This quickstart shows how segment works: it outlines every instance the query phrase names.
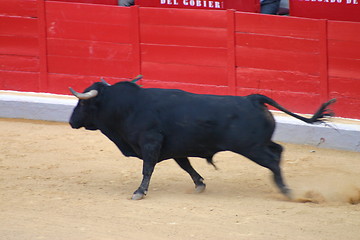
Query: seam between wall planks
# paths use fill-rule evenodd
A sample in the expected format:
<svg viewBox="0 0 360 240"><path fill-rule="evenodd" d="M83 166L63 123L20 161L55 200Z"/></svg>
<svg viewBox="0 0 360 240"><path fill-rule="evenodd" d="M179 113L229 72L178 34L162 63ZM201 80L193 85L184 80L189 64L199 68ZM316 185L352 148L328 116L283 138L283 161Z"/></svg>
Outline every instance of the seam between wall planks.
<svg viewBox="0 0 360 240"><path fill-rule="evenodd" d="M325 102L329 100L329 82L328 59L328 30L327 32L328 26L328 21L326 20L319 20L320 22L320 30L321 28L320 37L320 87L320 91L319 93L321 102Z"/></svg>
<svg viewBox="0 0 360 240"><path fill-rule="evenodd" d="M140 19L139 6L132 6L130 8L132 12L132 21L133 27L131 28L133 32L132 34L134 57L134 64L136 65L135 70L137 75L142 74L141 63L142 62L141 57L141 45L140 26ZM141 78L140 80L140 85L141 83Z"/></svg>
<svg viewBox="0 0 360 240"><path fill-rule="evenodd" d="M38 16L38 23L39 45L39 54L40 68L39 81L39 85L38 87L40 91L45 92L49 89L48 86L48 76L47 45L46 23L46 10L45 1L43 0L37 0Z"/></svg>
<svg viewBox="0 0 360 240"><path fill-rule="evenodd" d="M235 47L235 11L233 10L227 10L227 63L227 68L228 88L228 93L231 95L236 95L236 65L235 61L236 57L235 56L236 52Z"/></svg>

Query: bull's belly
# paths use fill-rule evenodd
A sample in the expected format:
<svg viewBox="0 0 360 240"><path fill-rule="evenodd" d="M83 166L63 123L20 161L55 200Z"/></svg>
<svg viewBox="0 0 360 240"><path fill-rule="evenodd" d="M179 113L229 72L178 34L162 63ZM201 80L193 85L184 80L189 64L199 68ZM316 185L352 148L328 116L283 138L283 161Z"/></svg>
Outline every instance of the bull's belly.
<svg viewBox="0 0 360 240"><path fill-rule="evenodd" d="M161 151L161 159L163 160L173 158L196 157L205 158L209 158L213 157L216 153L223 151L231 151L239 153L243 152L242 151L242 147L238 147L242 145L241 144L237 145L220 144L213 144L209 145L203 144L183 145L173 146L166 146L166 143L165 145Z"/></svg>
<svg viewBox="0 0 360 240"><path fill-rule="evenodd" d="M197 137L189 138L184 136L176 138L168 138L163 144L161 151L161 158L163 159L187 157L193 157L208 158L213 156L217 153L223 151L230 151L241 154L250 151L255 146L256 146L268 143L271 139L272 134L269 130L265 131L259 129L256 131L252 131L251 133L243 131L244 132L235 131L224 134L213 134L202 137Z"/></svg>

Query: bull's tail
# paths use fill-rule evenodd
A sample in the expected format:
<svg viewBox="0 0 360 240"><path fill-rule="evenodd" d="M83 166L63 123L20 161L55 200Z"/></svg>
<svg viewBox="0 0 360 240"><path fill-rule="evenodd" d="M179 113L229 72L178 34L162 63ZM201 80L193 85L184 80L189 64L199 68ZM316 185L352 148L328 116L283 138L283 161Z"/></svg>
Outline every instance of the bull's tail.
<svg viewBox="0 0 360 240"><path fill-rule="evenodd" d="M307 123L313 124L314 123L322 123L327 119L325 118L334 116L334 112L330 109L329 110L328 106L336 102L336 99L332 99L321 105L320 107L311 118L307 118L294 113L286 109L277 103L277 102L270 98L266 96L258 94L253 94L255 95L249 95L248 97L253 100L261 104L267 104L272 106L284 112L289 115Z"/></svg>

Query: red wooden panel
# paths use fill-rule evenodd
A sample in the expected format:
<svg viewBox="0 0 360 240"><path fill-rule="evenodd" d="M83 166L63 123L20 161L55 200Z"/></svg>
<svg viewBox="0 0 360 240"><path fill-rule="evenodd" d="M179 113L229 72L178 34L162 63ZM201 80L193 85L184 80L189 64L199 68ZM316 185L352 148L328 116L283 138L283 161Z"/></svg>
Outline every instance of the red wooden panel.
<svg viewBox="0 0 360 240"><path fill-rule="evenodd" d="M37 0L1 0L0 6L1 5L0 11L0 15L17 16L37 17Z"/></svg>
<svg viewBox="0 0 360 240"><path fill-rule="evenodd" d="M312 81L308 79L302 79L297 81L293 81L286 79L282 79L280 82L279 79L265 79L261 81L260 80L259 88L262 89L269 89L277 91L285 91L301 93L308 94L315 94L319 92L319 81L315 82Z"/></svg>
<svg viewBox="0 0 360 240"><path fill-rule="evenodd" d="M185 26L199 28L207 27L208 28L226 28L227 24L226 13L225 11L199 10L177 9L153 8L140 8L140 18L141 24L154 25L180 26Z"/></svg>
<svg viewBox="0 0 360 240"><path fill-rule="evenodd" d="M46 2L46 12L47 21L48 37L53 38L58 38L82 40L101 41L119 43L128 43L132 41L131 33L132 12L130 8L122 8L115 6L87 5L88 4L77 4L58 2Z"/></svg>
<svg viewBox="0 0 360 240"><path fill-rule="evenodd" d="M69 87L71 87L76 90L76 91L81 92L91 85L92 83L101 81L100 80L100 76L90 76L78 75L58 74L49 74L48 79L49 77L49 91L53 93L71 95L70 90L69 92ZM105 79L108 83L112 84L121 81L129 80L123 78L105 77Z"/></svg>
<svg viewBox="0 0 360 240"><path fill-rule="evenodd" d="M123 8L115 6L102 5L80 4L76 4L63 2L59 2L47 1L46 6L47 22L56 22L60 21L73 22L100 23L112 25L129 25L131 18L131 12L130 8Z"/></svg>
<svg viewBox="0 0 360 240"><path fill-rule="evenodd" d="M227 30L227 71L228 91L228 95L236 95L236 61L235 57L236 53L235 47L236 49L235 30L235 24L234 20L235 16L235 12L232 10L227 10L227 19L228 23Z"/></svg>
<svg viewBox="0 0 360 240"><path fill-rule="evenodd" d="M256 88L249 88L241 87L237 87L236 90L236 95L241 96L246 96L252 94L260 94L260 91ZM271 97L269 93L267 96ZM264 95L266 95L265 93Z"/></svg>
<svg viewBox="0 0 360 240"><path fill-rule="evenodd" d="M303 38L310 39L318 39L320 36L320 28L322 27L319 20L296 18L292 18L283 16L269 15L263 14L239 13L235 13L236 32L256 33L260 34L280 36L287 36Z"/></svg>
<svg viewBox="0 0 360 240"><path fill-rule="evenodd" d="M0 35L25 36L35 37L38 33L38 20L35 18L16 17L2 16L0 14L0 31L1 29Z"/></svg>
<svg viewBox="0 0 360 240"><path fill-rule="evenodd" d="M39 21L38 26L39 32L38 30L39 44L39 62L40 66L39 70L40 74L39 88L41 92L46 92L48 88L48 71L47 50L47 45L46 24L46 14L45 1L43 0L38 0L38 7Z"/></svg>
<svg viewBox="0 0 360 240"><path fill-rule="evenodd" d="M6 55L0 55L0 70L17 71L39 72L39 61L38 57L26 56Z"/></svg>
<svg viewBox="0 0 360 240"><path fill-rule="evenodd" d="M344 22L332 21L328 21L328 39L345 40L351 41L355 41L359 42L360 40L360 23L358 22Z"/></svg>
<svg viewBox="0 0 360 240"><path fill-rule="evenodd" d="M331 98L335 98L338 100L337 101L331 108L335 113L336 116L349 118L360 119L360 113L359 109L360 103L360 99L358 98L349 98L338 95L333 93L334 94L330 94Z"/></svg>
<svg viewBox="0 0 360 240"><path fill-rule="evenodd" d="M179 45L191 46L214 47L227 47L226 34L227 34L226 29L212 28L197 28L178 26L156 25L141 25L140 28L141 42L149 44Z"/></svg>
<svg viewBox="0 0 360 240"><path fill-rule="evenodd" d="M151 79L163 81L174 82L191 83L213 85L220 85L227 86L227 82L226 67L218 67L198 66L190 65L168 64L161 64L157 63L143 62L142 65L142 73L147 79Z"/></svg>
<svg viewBox="0 0 360 240"><path fill-rule="evenodd" d="M24 36L1 36L0 34L0 54L16 55L20 55L37 56L39 50L38 39L33 37Z"/></svg>
<svg viewBox="0 0 360 240"><path fill-rule="evenodd" d="M54 1L67 2L80 3L97 4L113 5L117 5L118 4L118 0L46 0L49 1Z"/></svg>
<svg viewBox="0 0 360 240"><path fill-rule="evenodd" d="M360 42L360 37L357 42L355 38L353 41L332 40L328 40L328 51L329 57L341 58L360 59L360 46L359 48Z"/></svg>
<svg viewBox="0 0 360 240"><path fill-rule="evenodd" d="M27 91L35 92L38 91L39 73L29 72L7 71L0 70L0 89L5 90Z"/></svg>
<svg viewBox="0 0 360 240"><path fill-rule="evenodd" d="M281 105L293 112L313 114L319 107L321 103L320 102L320 95L316 94L304 93L297 93L286 91L277 91L272 93L272 98L275 100Z"/></svg>
<svg viewBox="0 0 360 240"><path fill-rule="evenodd" d="M278 71L272 70L257 69L249 68L237 68L237 86L246 88L269 89L279 91L286 91L306 93L318 93L320 88L320 80L319 76L306 75L299 72Z"/></svg>
<svg viewBox="0 0 360 240"><path fill-rule="evenodd" d="M267 96L275 100L281 105L289 110L293 112L313 114L317 109L320 105L320 96L316 94L302 93L286 91L276 91L265 89L241 88L237 88L237 95L241 96L245 96L251 94L262 94ZM271 107L270 109L277 110L277 109Z"/></svg>
<svg viewBox="0 0 360 240"><path fill-rule="evenodd" d="M329 66L329 88L330 96L337 98L337 102L334 106L334 110L337 116L355 118L360 118L360 115L358 110L360 106L360 78L359 74L360 64L360 54L359 50L360 38L360 23L344 22L328 21L328 26Z"/></svg>
<svg viewBox="0 0 360 240"><path fill-rule="evenodd" d="M76 91L81 92L91 85L94 82L98 81L99 78L96 77L86 76L64 75L58 74L49 74L48 76L49 82L48 87L48 91L52 93L58 94L71 95L70 90L69 92L69 87L71 87L76 90Z"/></svg>
<svg viewBox="0 0 360 240"><path fill-rule="evenodd" d="M48 31L47 34L49 38L57 38L72 39L83 40L100 41L120 43L127 43L131 42L131 38L129 28L129 26L126 26L124 22L123 25L100 23L73 22L67 22L63 21L51 22L47 21L47 27Z"/></svg>
<svg viewBox="0 0 360 240"><path fill-rule="evenodd" d="M329 80L329 90L331 94L335 94L339 96L345 97L356 98L360 99L360 78L356 79L350 79L342 78L330 77Z"/></svg>
<svg viewBox="0 0 360 240"><path fill-rule="evenodd" d="M236 50L236 65L240 67L255 68L274 70L292 71L296 71L313 75L319 75L320 58L319 55L295 52L281 51L274 49L261 49L257 48L237 47Z"/></svg>
<svg viewBox="0 0 360 240"><path fill-rule="evenodd" d="M140 30L139 7L135 6L130 8L132 17L130 30L131 28L131 32L133 47L133 63L134 71L138 74L142 73L141 72L141 56L140 39L141 35L140 34Z"/></svg>
<svg viewBox="0 0 360 240"><path fill-rule="evenodd" d="M315 39L310 39L298 38L283 36L264 35L256 34L241 33L237 32L236 35L236 45L256 48L275 49L285 51L315 53L319 53L320 49L320 45L319 40Z"/></svg>
<svg viewBox="0 0 360 240"><path fill-rule="evenodd" d="M360 52L359 48L360 40L360 23L359 23L328 21L329 49L329 76L333 77L337 77L335 82L333 79L330 84L340 89L339 94L343 94L347 95L347 92L350 92L350 95L353 95L353 91L360 91L356 84L360 78L359 74L360 64ZM352 81L349 79L353 79ZM347 83L351 82L351 84ZM352 83L354 86L352 87Z"/></svg>
<svg viewBox="0 0 360 240"><path fill-rule="evenodd" d="M128 44L121 44L106 42L98 42L77 40L67 39L55 39L49 38L47 44L47 51L49 55L64 56L74 57L93 58L100 58L108 60L127 60L129 61L133 59L133 50L132 45Z"/></svg>
<svg viewBox="0 0 360 240"><path fill-rule="evenodd" d="M329 58L329 76L334 77L340 77L347 78L360 79L359 71L360 67L360 60L356 59L335 58Z"/></svg>
<svg viewBox="0 0 360 240"><path fill-rule="evenodd" d="M227 53L226 49L220 48L209 48L191 47L175 46L153 45L147 45L143 44L141 48L142 52L141 59L142 57L142 61L148 62L167 63L171 63L191 65L208 66L226 66L227 57Z"/></svg>
<svg viewBox="0 0 360 240"><path fill-rule="evenodd" d="M48 67L49 73L58 73L80 75L107 76L122 77L131 77L136 75L132 62L119 60L94 59L86 58L71 57L55 56L48 56Z"/></svg>

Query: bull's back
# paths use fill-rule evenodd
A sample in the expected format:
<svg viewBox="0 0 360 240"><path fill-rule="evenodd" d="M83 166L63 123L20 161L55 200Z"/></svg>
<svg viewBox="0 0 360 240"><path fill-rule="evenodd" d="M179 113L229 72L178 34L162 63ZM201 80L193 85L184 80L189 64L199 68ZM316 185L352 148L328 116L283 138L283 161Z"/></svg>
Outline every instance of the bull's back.
<svg viewBox="0 0 360 240"><path fill-rule="evenodd" d="M253 145L257 142L266 141L271 137L274 129L274 123L271 117L267 116L269 113L265 108L254 103L246 97L203 95L194 94L181 91L167 91L162 92L155 102L153 112L158 113L158 120L162 131L164 135L164 142L162 150L164 158L188 156L201 157L211 156L220 151L230 150L231 151L241 151L241 148L246 148Z"/></svg>

